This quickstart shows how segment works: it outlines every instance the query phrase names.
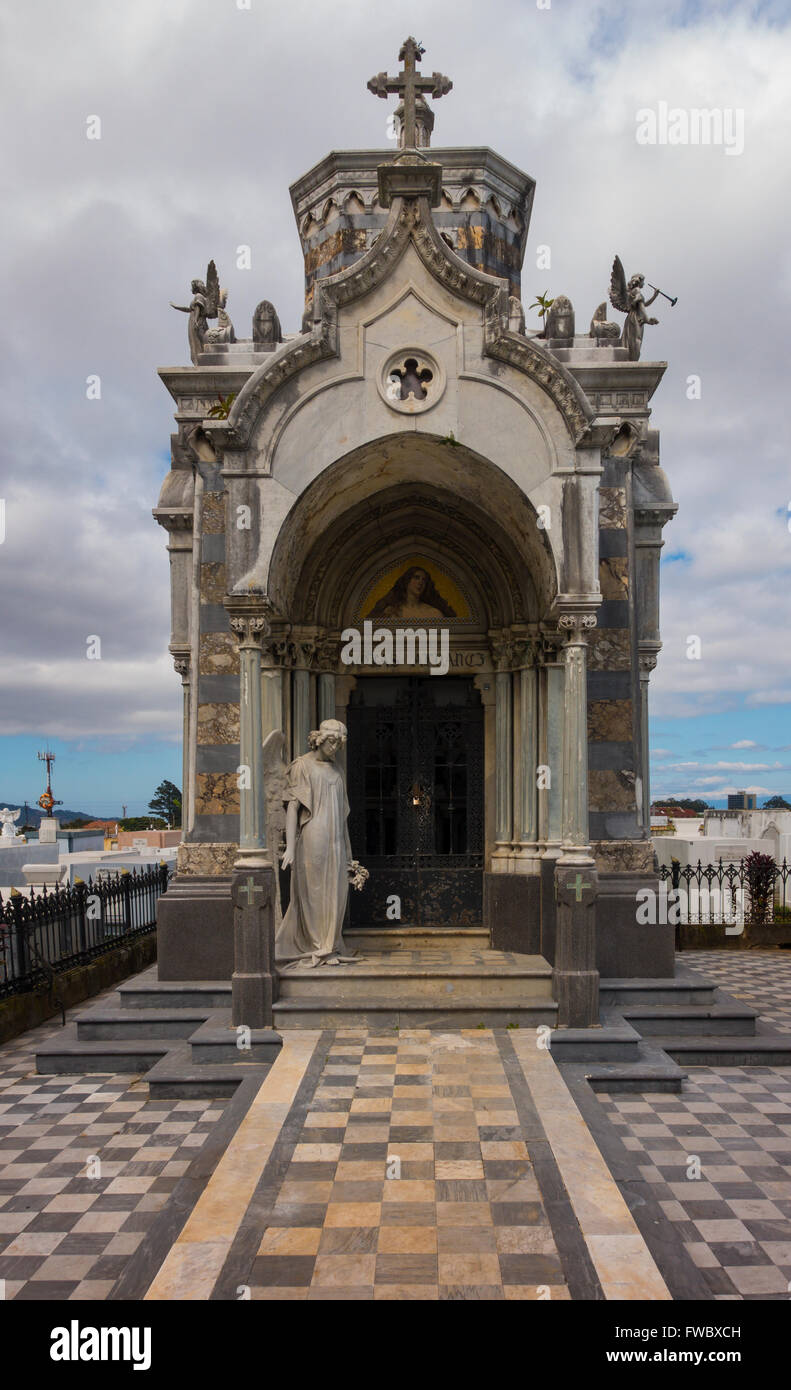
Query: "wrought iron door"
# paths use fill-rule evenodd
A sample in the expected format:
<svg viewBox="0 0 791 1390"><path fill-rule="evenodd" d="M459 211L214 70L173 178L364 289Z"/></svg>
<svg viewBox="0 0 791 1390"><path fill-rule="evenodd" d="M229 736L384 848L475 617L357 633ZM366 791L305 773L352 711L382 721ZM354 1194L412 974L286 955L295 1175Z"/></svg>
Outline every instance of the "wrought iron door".
<svg viewBox="0 0 791 1390"><path fill-rule="evenodd" d="M351 842L354 854L369 870L371 876L363 892L350 894L351 924L361 926L398 924L436 927L479 924L482 912L483 828L483 708L471 678L432 677L360 678L348 710L348 780ZM395 915L396 899L400 902L400 917Z"/></svg>

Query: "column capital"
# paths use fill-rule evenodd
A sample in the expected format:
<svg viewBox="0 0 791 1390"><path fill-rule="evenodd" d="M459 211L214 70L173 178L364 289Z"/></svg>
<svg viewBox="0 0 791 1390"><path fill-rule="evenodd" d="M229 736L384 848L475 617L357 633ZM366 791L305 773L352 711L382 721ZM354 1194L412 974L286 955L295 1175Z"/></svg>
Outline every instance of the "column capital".
<svg viewBox="0 0 791 1390"><path fill-rule="evenodd" d="M224 605L229 615L230 626L236 636L239 648L255 648L260 650L264 639L271 632L271 606L262 596L253 594L245 595L232 594L225 597Z"/></svg>
<svg viewBox="0 0 791 1390"><path fill-rule="evenodd" d="M183 685L189 682L191 671L191 648L187 645L177 645L173 644L169 649L173 658L174 668L176 672L179 676Z"/></svg>
<svg viewBox="0 0 791 1390"><path fill-rule="evenodd" d="M558 628L565 638L564 646L577 645L586 645L588 633L596 627L597 623L596 614L588 611L563 611L558 618Z"/></svg>
<svg viewBox="0 0 791 1390"><path fill-rule="evenodd" d="M653 641L651 642L638 642L638 654L640 677L647 681L650 677L651 672L656 668L658 653L661 648L661 642Z"/></svg>

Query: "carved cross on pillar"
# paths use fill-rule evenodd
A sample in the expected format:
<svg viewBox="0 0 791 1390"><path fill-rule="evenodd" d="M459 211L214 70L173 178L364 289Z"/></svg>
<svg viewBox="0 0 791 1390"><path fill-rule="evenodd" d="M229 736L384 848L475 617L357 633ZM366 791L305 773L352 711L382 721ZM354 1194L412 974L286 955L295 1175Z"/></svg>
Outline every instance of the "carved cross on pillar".
<svg viewBox="0 0 791 1390"><path fill-rule="evenodd" d="M423 94L428 93L436 100L452 90L452 81L442 74L435 72L429 76L416 71L416 64L426 51L410 36L401 47L398 60L403 63L403 70L394 77L382 72L368 81L367 88L374 94L384 99L391 93L397 94L403 101L403 124L400 142L401 147L413 151L417 146L417 105L419 101L423 104ZM428 145L428 130L425 138Z"/></svg>

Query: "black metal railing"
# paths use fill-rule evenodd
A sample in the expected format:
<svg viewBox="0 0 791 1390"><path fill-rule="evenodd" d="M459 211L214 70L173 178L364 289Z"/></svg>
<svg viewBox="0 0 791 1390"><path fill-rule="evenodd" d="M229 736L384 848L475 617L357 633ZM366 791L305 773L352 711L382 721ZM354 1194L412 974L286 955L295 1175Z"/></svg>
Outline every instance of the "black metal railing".
<svg viewBox="0 0 791 1390"><path fill-rule="evenodd" d="M660 880L667 884L669 905L676 912L670 919L682 924L727 926L735 923L755 927L787 922L791 927L791 870L785 858L780 866L768 856L756 856L762 863L751 862L753 856L734 863L701 864L684 866L674 860L671 866L663 865L659 871Z"/></svg>
<svg viewBox="0 0 791 1390"><path fill-rule="evenodd" d="M147 869L104 876L68 887L13 895L0 905L0 997L31 990L52 981L52 974L86 963L122 942L149 931L156 925L156 903L167 887L169 870L165 864Z"/></svg>

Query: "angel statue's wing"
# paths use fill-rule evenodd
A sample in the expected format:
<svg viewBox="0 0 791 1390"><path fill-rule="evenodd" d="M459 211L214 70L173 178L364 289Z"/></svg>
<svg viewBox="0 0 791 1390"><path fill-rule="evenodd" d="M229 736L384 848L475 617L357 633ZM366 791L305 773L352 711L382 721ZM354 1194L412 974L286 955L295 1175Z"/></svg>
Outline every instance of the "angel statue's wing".
<svg viewBox="0 0 791 1390"><path fill-rule="evenodd" d="M218 314L220 289L218 274L214 260L211 260L207 268L206 281L206 297L207 301L206 314L207 318L216 318Z"/></svg>
<svg viewBox="0 0 791 1390"><path fill-rule="evenodd" d="M610 302L615 309L625 313L629 312L629 307L626 277L620 257L616 255L612 267L609 292Z"/></svg>
<svg viewBox="0 0 791 1390"><path fill-rule="evenodd" d="M282 730L275 730L268 735L263 744L264 792L264 808L267 846L271 855L275 874L275 906L276 926L280 922L282 915L279 887L279 853L286 824L286 812L285 805L288 795L288 769L284 760L285 740Z"/></svg>
<svg viewBox="0 0 791 1390"><path fill-rule="evenodd" d="M21 808L18 808L13 814L12 818L13 822L17 822L19 820L21 813Z"/></svg>

